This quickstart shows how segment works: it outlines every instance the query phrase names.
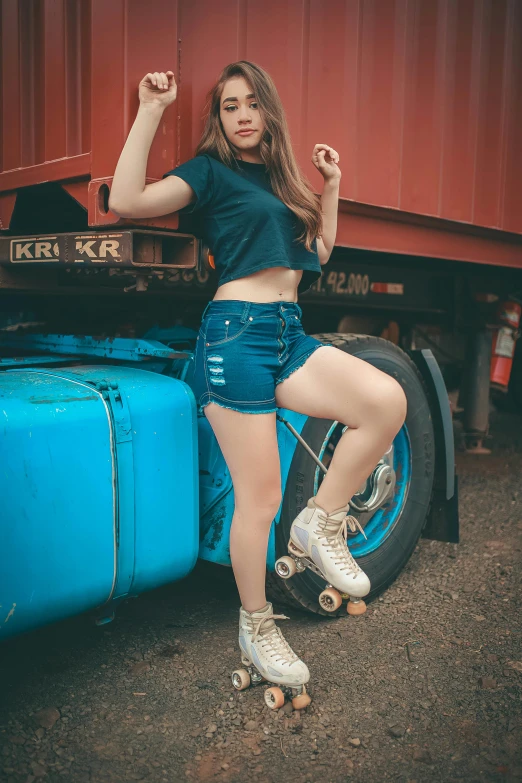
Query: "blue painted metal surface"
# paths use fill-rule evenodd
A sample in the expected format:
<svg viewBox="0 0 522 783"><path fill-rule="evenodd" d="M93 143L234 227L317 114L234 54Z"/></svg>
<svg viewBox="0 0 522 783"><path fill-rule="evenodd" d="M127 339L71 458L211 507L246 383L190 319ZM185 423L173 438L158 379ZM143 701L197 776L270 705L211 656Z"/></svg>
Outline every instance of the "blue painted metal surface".
<svg viewBox="0 0 522 783"><path fill-rule="evenodd" d="M215 437L205 416L198 418L199 444L200 496L201 518L200 522L201 538L199 556L203 559L223 565L230 565L229 535L234 507L234 495L229 473ZM290 466L297 444L295 437L290 433L284 424L277 421L277 435L280 458L282 489L284 495ZM270 532L267 556L267 568L274 571L276 558L275 539L275 525L280 522L281 507L275 518ZM293 426L300 434L308 417L291 411L281 409L282 414Z"/></svg>
<svg viewBox="0 0 522 783"><path fill-rule="evenodd" d="M31 367L37 365L65 365L71 363L71 356L60 356L44 355L42 356L10 357L11 358L0 358L0 370L24 367Z"/></svg>
<svg viewBox="0 0 522 783"><path fill-rule="evenodd" d="M47 351L71 355L86 355L107 358L114 360L130 360L134 362L148 361L152 358L163 358L168 359L175 358L173 349L157 341L153 340L122 338L110 338L101 340L88 336L49 334L51 335L37 334L20 335L8 332L0 335L0 344L13 349L36 351Z"/></svg>
<svg viewBox="0 0 522 783"><path fill-rule="evenodd" d="M0 496L3 504L0 531L0 639L98 606L109 616L118 600L181 578L192 569L198 553L198 499L196 415L193 394L185 383L154 373L122 366L80 366L65 370L53 368L0 372Z"/></svg>
<svg viewBox="0 0 522 783"><path fill-rule="evenodd" d="M55 575L62 574L53 591L39 585L30 600L21 594L17 623L11 623L17 608L9 617L9 633L0 631L0 638L96 606L102 606L100 618L111 616L118 600L183 576L192 568L198 550L201 558L230 566L229 535L235 502L229 471L206 417L196 418L194 398L188 385L172 379L190 377L192 356L189 350L183 359L172 358L176 350L190 348L195 335L194 330L176 328L149 332L146 340L99 340L71 335L29 335L25 338L5 340L26 349L68 351L75 356L55 356L56 362L72 362L77 356L110 358L116 365L37 368L0 373L0 394L7 398L20 397L19 418L26 426L30 418L40 429L44 441L32 452L25 442L18 456L35 464L45 451L44 444L56 437L56 414L61 405L68 422L74 410L77 414L77 427L67 427L70 438L66 445L56 445L57 453L76 451L74 460L62 459L67 465L67 492L60 493L61 479L44 460L37 471L60 502L56 511L50 511L48 503L36 502L30 510L31 528L39 528L40 548L48 548ZM88 532L91 549L82 546L77 553L79 560L69 559L70 571L60 571L60 535L55 521L63 518L74 507L72 530L80 529L79 539ZM277 427L283 493L297 442L292 433L278 420ZM22 490L9 512L14 538L26 512ZM0 604L3 590L8 596L0 608L0 617L13 592L20 593L20 580L11 572L0 584ZM86 427L97 443L104 439L105 457L88 458L94 447L87 441L86 449L77 449ZM176 486L182 487L182 500L172 526L165 525L165 510L173 502ZM90 425L91 418L75 403L86 394L88 402L96 408L95 418L104 423L101 431ZM273 571L275 563L275 526L280 520L280 508L270 532L266 566ZM83 600L80 606L74 594L64 603L59 591L74 577ZM105 533L111 529L111 547L103 546L106 562L95 544L101 519ZM89 579L107 578L107 562L113 563L109 583L92 598ZM283 409L282 413L300 434L308 417ZM178 415L170 416L154 396L160 386ZM28 420L25 408L29 406L30 391L37 389L40 397ZM39 606L40 619L35 622L34 603L36 593L45 598L45 608ZM40 404L53 416L45 425L39 425ZM133 369L133 363L147 359L147 372ZM172 549L183 566L172 571ZM134 427L136 417L154 427L153 435L149 427ZM95 479L102 467L109 471L100 485ZM95 506L105 499L106 509L91 509L91 498ZM91 572L91 562L96 553L100 567ZM4 553L14 542L0 540ZM34 364L54 358L48 355L36 358ZM185 409L180 403L180 389L184 389ZM10 422L10 432L22 427ZM36 562L34 550L26 562ZM42 389L46 389L47 402L42 402ZM110 496L104 497L103 488L110 489ZM24 393L20 395L15 391L23 385ZM148 525L141 525L140 519L149 519ZM175 520L183 520L181 530ZM111 522L107 523L110 508Z"/></svg>
<svg viewBox="0 0 522 783"><path fill-rule="evenodd" d="M394 468L396 476L395 492L392 500L385 506L375 512L364 528L367 539L360 533L349 539L350 550L354 556L359 558L372 552L379 548L389 535L400 517L406 500L411 478L411 449L407 429L404 425L394 440ZM334 430L340 426L336 421L329 430L322 445L319 458L322 459ZM314 495L318 490L320 475L320 469L316 468L314 483Z"/></svg>
<svg viewBox="0 0 522 783"><path fill-rule="evenodd" d="M360 532L350 541L350 550L355 557L362 557L379 548L390 534L401 515L407 498L411 477L411 449L407 429L404 425L394 440L394 468L396 476L395 492L392 501L376 511L365 527L367 537L366 541Z"/></svg>

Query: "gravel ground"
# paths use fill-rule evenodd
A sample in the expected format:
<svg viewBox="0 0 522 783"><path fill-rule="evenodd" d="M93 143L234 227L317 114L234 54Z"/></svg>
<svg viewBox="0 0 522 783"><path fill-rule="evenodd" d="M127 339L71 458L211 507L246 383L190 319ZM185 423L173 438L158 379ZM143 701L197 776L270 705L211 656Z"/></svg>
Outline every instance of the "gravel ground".
<svg viewBox="0 0 522 783"><path fill-rule="evenodd" d="M238 601L232 588L216 578L215 569L201 565L189 579L123 605L114 624L95 629L84 616L12 641L0 649L0 781L30 783L36 780L113 783L142 780L151 783L183 781L245 781L251 776L276 783L294 781L403 781L407 783L522 780L522 648L520 634L520 566L522 559L521 419L497 413L492 421L492 457L479 457L458 453L461 496L461 545L422 541L398 581L359 618L324 619L291 611L292 621L283 623L285 634L310 667L313 704L304 712L270 712L264 705L261 686L238 694L231 689L230 672L240 663L236 649Z"/></svg>

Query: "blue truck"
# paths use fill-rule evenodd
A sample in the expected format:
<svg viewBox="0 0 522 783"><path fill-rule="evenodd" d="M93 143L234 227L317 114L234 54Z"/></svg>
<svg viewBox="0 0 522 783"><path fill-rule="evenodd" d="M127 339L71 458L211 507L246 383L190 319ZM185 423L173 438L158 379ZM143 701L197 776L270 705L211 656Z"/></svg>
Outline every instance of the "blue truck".
<svg viewBox="0 0 522 783"><path fill-rule="evenodd" d="M229 472L206 418L198 415L190 383L198 320L214 289L207 248L193 235L162 232L130 229L121 231L7 235L0 237L0 516L0 640L84 612L101 624L111 620L120 601L187 576L199 558L230 568L229 533L235 498ZM350 505L366 534L350 533L349 547L372 581L370 600L387 588L403 569L421 536L457 542L458 520L452 420L445 383L430 348L406 351L383 337L327 331L318 336L390 373L402 384L408 398L408 420ZM276 559L285 553L291 522L321 482L344 427L341 422L311 418L281 408L276 417L284 500L272 524L267 558L268 586L275 600L325 615L317 600L325 584L308 570L284 581L274 572ZM103 275L95 263L75 265L75 252L87 245L98 255L104 241L118 252L104 263ZM304 323L332 325L327 306L303 301ZM43 278L37 253L50 252ZM17 262L24 251L29 257L21 269ZM163 264L150 262L152 248Z"/></svg>

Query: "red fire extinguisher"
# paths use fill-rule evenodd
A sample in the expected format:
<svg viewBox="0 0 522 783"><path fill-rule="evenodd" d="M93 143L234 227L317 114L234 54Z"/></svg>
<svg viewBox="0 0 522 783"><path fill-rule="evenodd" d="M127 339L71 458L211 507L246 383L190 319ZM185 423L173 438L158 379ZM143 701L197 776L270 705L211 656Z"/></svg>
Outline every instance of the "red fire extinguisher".
<svg viewBox="0 0 522 783"><path fill-rule="evenodd" d="M511 298L500 303L497 312L497 324L493 335L490 374L490 379L492 386L507 393L513 363L516 341L520 335L519 328L522 311L522 305L518 300Z"/></svg>

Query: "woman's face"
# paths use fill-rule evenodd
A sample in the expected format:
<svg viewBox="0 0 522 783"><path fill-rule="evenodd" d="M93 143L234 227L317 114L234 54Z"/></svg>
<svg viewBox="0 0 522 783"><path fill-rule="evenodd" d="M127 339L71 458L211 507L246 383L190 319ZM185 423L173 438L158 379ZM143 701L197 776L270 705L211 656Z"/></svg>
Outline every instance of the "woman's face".
<svg viewBox="0 0 522 783"><path fill-rule="evenodd" d="M244 160L250 162L262 162L259 151L259 146L265 127L254 95L251 88L243 77L235 77L228 80L224 85L220 101L220 116L224 131L229 141L236 151L236 157L240 157Z"/></svg>

